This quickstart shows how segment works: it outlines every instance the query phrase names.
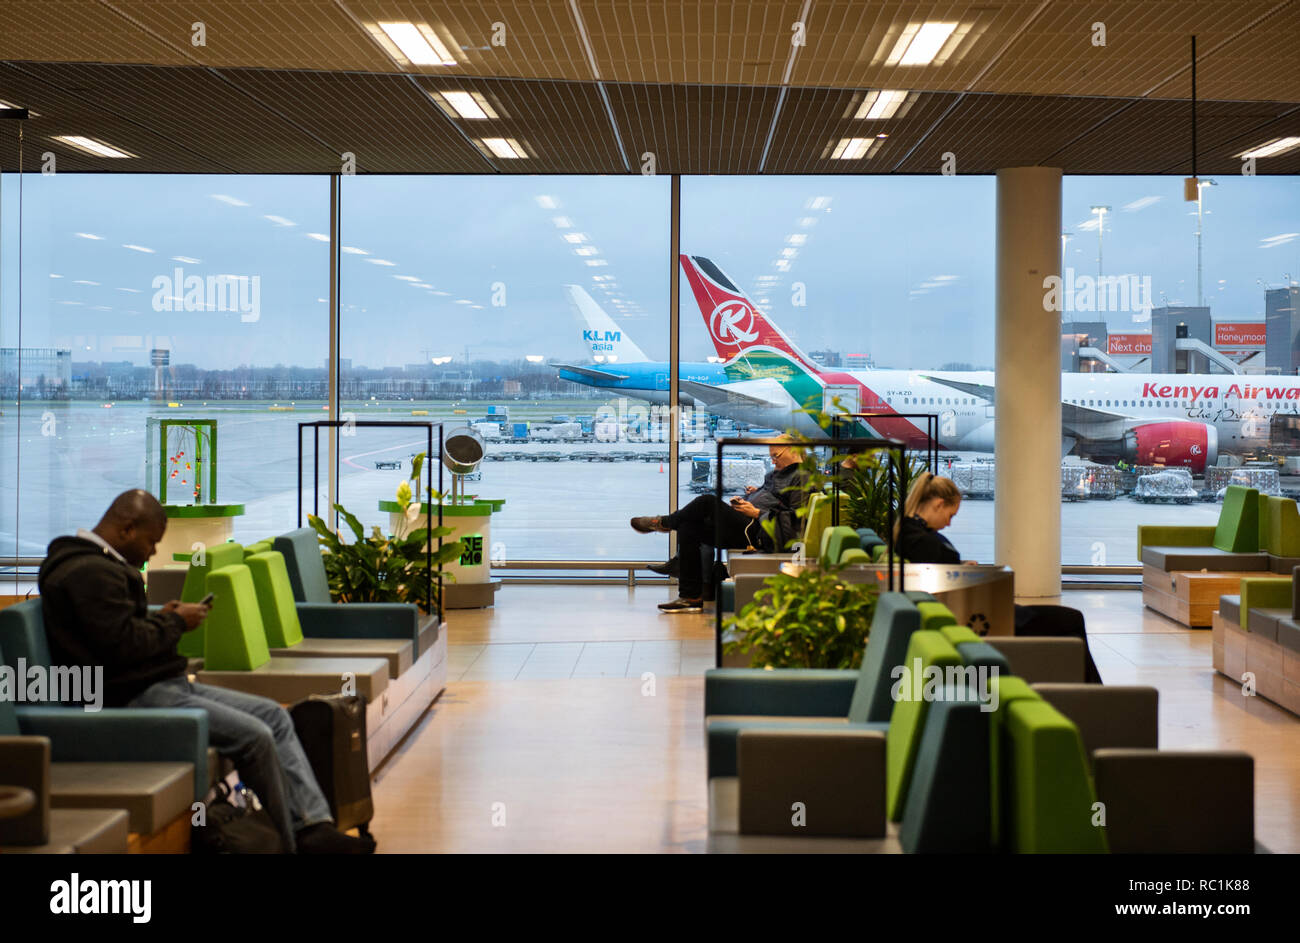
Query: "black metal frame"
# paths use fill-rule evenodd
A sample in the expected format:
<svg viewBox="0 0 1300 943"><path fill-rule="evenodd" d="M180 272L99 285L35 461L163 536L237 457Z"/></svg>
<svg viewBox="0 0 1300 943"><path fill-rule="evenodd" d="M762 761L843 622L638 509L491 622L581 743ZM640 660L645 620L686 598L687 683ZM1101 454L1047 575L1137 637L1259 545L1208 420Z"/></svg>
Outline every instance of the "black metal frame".
<svg viewBox="0 0 1300 943"><path fill-rule="evenodd" d="M443 489L443 423L437 422L363 420L317 420L298 423L297 527L303 527L303 433L308 428L313 429L313 515L319 517L319 434L321 430L348 427L385 428L410 428L426 430L427 440L425 468L426 474L426 497L432 508L434 495L432 469L435 459L439 472L438 478L437 527L443 527L443 514L441 496ZM428 598L433 599L433 575L431 541L426 541L426 574ZM438 568L437 620L440 625L444 619L444 611L442 589L441 562ZM435 454L433 447L433 428L438 428L438 448ZM442 536L437 537L440 552L442 548Z"/></svg>
<svg viewBox="0 0 1300 943"><path fill-rule="evenodd" d="M887 418L910 419L924 419L926 426L927 446L926 450L928 470L933 474L939 474L938 453L939 413L903 413L874 411L872 412L858 412L832 416L832 430L837 438L847 438L839 435L842 425L848 420L866 420Z"/></svg>
<svg viewBox="0 0 1300 943"><path fill-rule="evenodd" d="M902 469L906 460L907 448L903 442L893 439L870 437L831 437L794 439L779 437L725 438L717 440L717 469L715 477L715 495L720 505L723 497L723 452L727 447L785 445L798 448L842 446L849 443L875 450L884 450L897 455L897 465L891 460L888 467L889 490L893 500L888 504L887 533L883 535L887 548L888 591L894 590L894 511L895 503L901 509L903 496L895 469ZM720 515L715 514L713 539L714 557L712 571L707 577L713 582L715 615L715 665L721 668L723 655L721 582L724 571L720 535ZM838 475L832 475L832 526L838 523ZM903 591L903 569L900 565L898 577L899 592Z"/></svg>

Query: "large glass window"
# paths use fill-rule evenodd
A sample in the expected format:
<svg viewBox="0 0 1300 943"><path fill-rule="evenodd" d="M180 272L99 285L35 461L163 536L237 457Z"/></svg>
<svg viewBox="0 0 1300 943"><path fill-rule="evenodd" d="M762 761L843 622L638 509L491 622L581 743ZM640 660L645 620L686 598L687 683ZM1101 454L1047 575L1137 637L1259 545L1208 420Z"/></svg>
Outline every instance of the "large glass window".
<svg viewBox="0 0 1300 943"><path fill-rule="evenodd" d="M3 556L41 557L50 538L94 525L114 495L132 487L167 488L168 505L213 499L221 505L243 505L244 513L233 518L233 537L247 541L295 527L297 420L320 417L326 404L328 248L318 237L328 231L328 185L326 177L298 177L24 174L21 322L18 301L18 178L7 174L3 181L2 317L0 321L0 461L0 544ZM188 427L181 420L215 420L215 454L204 424ZM166 452L159 452L159 420L172 420Z"/></svg>
<svg viewBox="0 0 1300 943"><path fill-rule="evenodd" d="M1063 392L1076 454L1094 460L1072 480L1063 480L1063 562L1070 564L1136 564L1135 523L1210 524L1217 520L1223 487L1235 481L1275 494L1294 493L1300 444L1300 353L1295 278L1300 269L1300 181L1296 177L1234 176L1200 180L1199 200L1186 201L1182 177L1066 177L1063 186Z"/></svg>
<svg viewBox="0 0 1300 943"><path fill-rule="evenodd" d="M194 479L194 430L180 429L159 453L161 420L217 421L216 501L244 505L232 534L250 540L294 525L298 421L327 416L329 188L327 178L28 174L23 182L22 304L19 318L18 178L0 183L0 545L4 555L40 556L51 537L93 524L111 496L130 486L169 487L169 503L186 503L215 484ZM667 553L667 537L634 534L628 517L666 512L669 502L669 179L665 177L344 177L342 182L341 418L423 420L473 428L487 455L462 490L501 504L482 553L498 559L654 559ZM938 464L968 495L949 533L966 558L993 558L994 177L683 177L680 283L682 405L678 503L711 488L716 436L813 427L807 410L933 415L939 432ZM1236 480L1277 494L1300 490L1300 226L1300 179L1262 176L1202 180L1199 201L1185 201L1181 177L1067 177L1062 187L1062 553L1065 564L1135 564L1134 522L1213 522L1222 488ZM421 432L344 431L339 438L340 501L367 523L390 527L390 502L424 441ZM868 427L923 444L924 420L876 417ZM726 478L743 488L767 470L762 449L729 465Z"/></svg>
<svg viewBox="0 0 1300 943"><path fill-rule="evenodd" d="M682 375L722 389L722 398L700 387L699 409L714 428L747 432L796 428L813 435L820 431L806 410L938 415L941 423L940 471L975 483L991 477L992 411L985 390L992 381L993 345L994 182L992 178L845 177L689 177L682 184L681 344ZM968 488L969 496L948 533L966 558L991 560L993 551L991 495ZM724 482L734 482L737 495L763 473L762 452L742 452L724 467ZM870 419L870 429L925 445L924 419ZM681 489L683 503L709 479L708 463L701 457Z"/></svg>
<svg viewBox="0 0 1300 943"><path fill-rule="evenodd" d="M646 399L667 400L669 211L669 178L623 177L388 177L345 177L342 196L341 380L344 418L442 421L447 429L468 424L485 440L486 459L464 484L465 493L505 503L490 517L490 538L481 550L498 560L595 559L652 559L667 552L665 535L639 536L627 525L630 516L668 511L668 436L651 418ZM354 437L340 436L340 497L364 523L388 526L388 506L424 439L417 430L390 432L359 428Z"/></svg>

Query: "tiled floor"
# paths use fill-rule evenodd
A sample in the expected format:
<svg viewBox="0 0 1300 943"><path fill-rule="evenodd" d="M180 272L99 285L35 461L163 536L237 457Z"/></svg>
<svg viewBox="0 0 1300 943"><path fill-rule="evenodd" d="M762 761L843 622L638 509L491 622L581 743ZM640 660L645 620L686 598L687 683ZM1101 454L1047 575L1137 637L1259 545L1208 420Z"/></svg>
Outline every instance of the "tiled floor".
<svg viewBox="0 0 1300 943"><path fill-rule="evenodd" d="M715 662L713 640L659 640L580 642L552 642L450 645L449 650L449 681L490 681L640 677L645 671L665 676L700 675Z"/></svg>
<svg viewBox="0 0 1300 943"><path fill-rule="evenodd" d="M501 589L495 609L449 613L449 688L380 772L376 782L374 831L384 851L560 851L699 852L707 849L707 795L703 735L703 671L712 665L713 627L711 616L662 616L654 606L669 594L662 587L546 586L511 585ZM1241 749L1256 760L1256 829L1258 840L1275 852L1300 852L1300 719L1260 698L1242 696L1241 688L1212 671L1209 631L1189 631L1142 607L1137 591L1068 592L1062 602L1085 611L1094 657L1106 683L1147 683L1159 688L1161 747Z"/></svg>

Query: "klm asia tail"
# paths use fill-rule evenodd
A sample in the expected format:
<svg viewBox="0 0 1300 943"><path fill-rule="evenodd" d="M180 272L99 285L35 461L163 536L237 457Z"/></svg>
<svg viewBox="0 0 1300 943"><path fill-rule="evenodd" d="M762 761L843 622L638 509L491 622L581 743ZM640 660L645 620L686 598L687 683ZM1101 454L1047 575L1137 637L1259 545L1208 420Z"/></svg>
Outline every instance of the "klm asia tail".
<svg viewBox="0 0 1300 943"><path fill-rule="evenodd" d="M575 315L584 326L582 336L588 354L596 363L641 363L649 360L642 350L627 336L623 330L582 287L575 285L566 285L566 292Z"/></svg>

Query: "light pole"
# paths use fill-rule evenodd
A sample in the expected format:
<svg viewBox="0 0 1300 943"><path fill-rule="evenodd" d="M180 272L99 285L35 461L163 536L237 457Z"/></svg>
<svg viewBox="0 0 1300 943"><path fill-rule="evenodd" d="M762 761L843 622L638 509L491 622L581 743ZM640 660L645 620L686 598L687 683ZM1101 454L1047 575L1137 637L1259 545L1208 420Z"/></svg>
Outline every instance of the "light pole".
<svg viewBox="0 0 1300 943"><path fill-rule="evenodd" d="M1197 182L1197 293L1197 307L1203 306L1202 274L1203 197L1203 189L1208 186L1216 186L1217 182L1212 179L1206 179Z"/></svg>
<svg viewBox="0 0 1300 943"><path fill-rule="evenodd" d="M1104 218L1106 213L1111 211L1111 206L1107 205L1093 205L1090 211L1098 216L1098 254L1097 258L1098 272L1098 278L1102 278L1102 271L1103 249L1102 239L1104 227Z"/></svg>

